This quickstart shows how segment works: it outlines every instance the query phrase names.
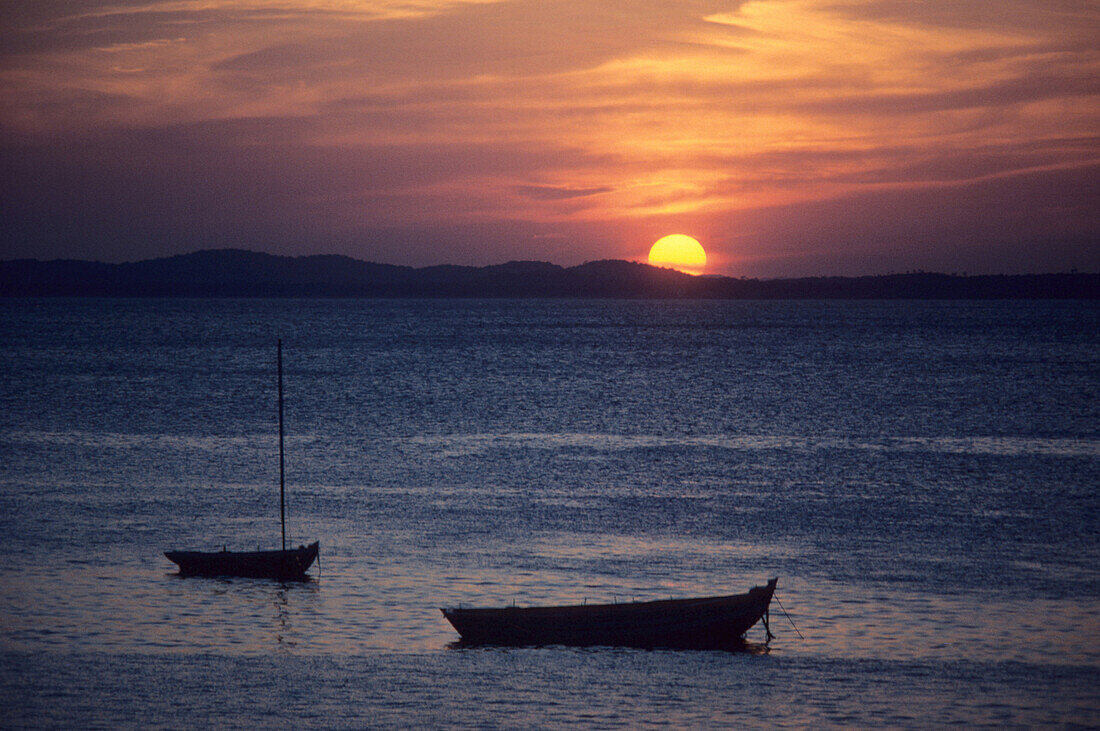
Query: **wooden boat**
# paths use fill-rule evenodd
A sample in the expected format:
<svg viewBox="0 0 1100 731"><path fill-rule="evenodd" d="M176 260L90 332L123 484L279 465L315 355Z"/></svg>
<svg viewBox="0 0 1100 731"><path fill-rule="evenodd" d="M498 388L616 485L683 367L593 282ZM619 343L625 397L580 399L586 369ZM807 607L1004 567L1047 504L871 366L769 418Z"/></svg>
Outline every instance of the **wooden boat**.
<svg viewBox="0 0 1100 731"><path fill-rule="evenodd" d="M181 576L232 576L262 578L273 578L283 580L301 580L307 578L305 573L316 559L319 551L319 541L306 546L300 546L296 549L241 552L223 550L218 552L170 551L164 554L179 567Z"/></svg>
<svg viewBox="0 0 1100 731"><path fill-rule="evenodd" d="M308 580L306 572L317 558L319 551L319 542L290 549L286 548L284 453L283 400L281 339L277 345L279 435L280 515L282 534L282 550L242 552L224 550L217 552L181 551L166 551L164 555L178 565L182 576L231 576L288 580Z"/></svg>
<svg viewBox="0 0 1100 731"><path fill-rule="evenodd" d="M763 618L769 640L768 610L778 579L774 577L764 586L754 587L744 594L615 604L579 605L521 608L443 608L443 614L461 636L463 643L520 646L559 644L577 646L609 645L647 648L734 649L743 646L745 632Z"/></svg>

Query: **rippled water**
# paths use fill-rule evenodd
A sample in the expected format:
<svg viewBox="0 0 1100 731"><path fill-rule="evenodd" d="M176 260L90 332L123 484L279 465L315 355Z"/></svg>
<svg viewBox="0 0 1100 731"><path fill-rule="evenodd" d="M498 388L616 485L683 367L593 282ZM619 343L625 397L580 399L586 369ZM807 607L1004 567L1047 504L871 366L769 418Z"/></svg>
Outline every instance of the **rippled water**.
<svg viewBox="0 0 1100 731"><path fill-rule="evenodd" d="M1100 724L1100 307L1086 303L709 303L562 301L385 301L11 300L0 302L0 543L0 686L3 726L528 726L1019 725ZM761 627L748 633L755 651L741 654L593 649L457 649L439 605L637 600L739 591L780 576L778 596L802 636L779 610L772 614L778 638L764 648ZM162 550L273 547L279 537L274 338L285 339L289 537L294 543L321 540L321 558L309 584L179 578Z"/></svg>

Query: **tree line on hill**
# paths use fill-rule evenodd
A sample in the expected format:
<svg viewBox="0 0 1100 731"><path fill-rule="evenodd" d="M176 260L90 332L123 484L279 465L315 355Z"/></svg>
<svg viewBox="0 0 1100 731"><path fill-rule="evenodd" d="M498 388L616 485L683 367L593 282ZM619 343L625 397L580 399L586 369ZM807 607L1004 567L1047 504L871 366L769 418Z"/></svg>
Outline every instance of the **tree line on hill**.
<svg viewBox="0 0 1100 731"><path fill-rule="evenodd" d="M552 297L730 299L1100 299L1100 273L1061 273L1010 275L961 275L923 272L852 277L818 277L783 279L753 279L693 275L633 262L606 259L568 268L544 262L521 261L482 267L444 265L420 268L367 262L336 255L286 257L227 248L121 264L74 260L0 260L0 296L201 297Z"/></svg>

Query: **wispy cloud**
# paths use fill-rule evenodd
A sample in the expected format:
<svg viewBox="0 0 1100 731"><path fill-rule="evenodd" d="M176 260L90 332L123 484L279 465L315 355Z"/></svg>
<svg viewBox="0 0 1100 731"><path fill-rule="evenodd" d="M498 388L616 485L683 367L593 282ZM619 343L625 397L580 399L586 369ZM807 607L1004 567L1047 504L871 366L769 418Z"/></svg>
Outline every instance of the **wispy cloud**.
<svg viewBox="0 0 1100 731"><path fill-rule="evenodd" d="M1067 264L1065 240L1084 250L1075 263L1100 267L1097 211L1080 203L1098 185L1100 114L1100 11L1091 4L1067 1L731 0L420 0L164 0L46 0L6 10L0 20L0 117L7 249L18 254L47 249L69 256L94 247L115 259L189 248L195 229L237 245L323 248L386 261L405 261L412 237L438 236L422 253L439 261L493 261L522 235L530 247L507 258L579 259L634 255L670 229L693 232L728 272L776 274L822 265L855 272L887 261L972 270L999 266L998 246L1020 248L1018 211L1034 213L1035 269ZM891 204L895 220L870 226L893 191L919 191L932 209ZM959 205L973 191L986 191L987 208ZM81 186L96 172L105 181L93 191ZM539 235L550 230L570 232L571 240ZM814 241L812 254L793 241Z"/></svg>

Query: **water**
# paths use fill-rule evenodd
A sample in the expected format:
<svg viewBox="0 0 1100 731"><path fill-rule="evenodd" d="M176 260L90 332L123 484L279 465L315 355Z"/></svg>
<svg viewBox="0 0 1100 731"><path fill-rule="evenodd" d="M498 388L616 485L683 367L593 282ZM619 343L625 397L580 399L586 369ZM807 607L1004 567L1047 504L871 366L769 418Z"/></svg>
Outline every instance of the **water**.
<svg viewBox="0 0 1100 731"><path fill-rule="evenodd" d="M49 727L728 726L1100 725L1100 307L1093 303L448 301L10 300L0 302L0 615L0 725ZM777 639L764 648L762 627L749 631L752 653L553 648L460 649L438 606L637 600L741 591L779 575L779 598L803 636L773 611ZM271 548L279 538L274 341L284 338L289 540L321 540L321 560L307 584L178 578L163 549Z"/></svg>

